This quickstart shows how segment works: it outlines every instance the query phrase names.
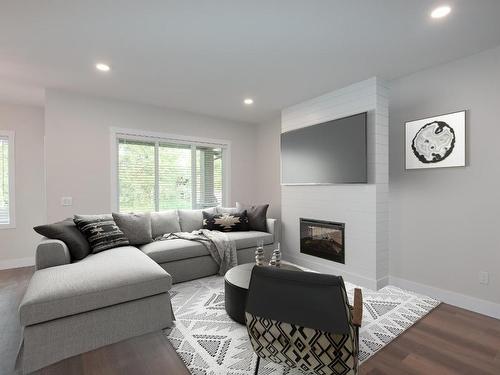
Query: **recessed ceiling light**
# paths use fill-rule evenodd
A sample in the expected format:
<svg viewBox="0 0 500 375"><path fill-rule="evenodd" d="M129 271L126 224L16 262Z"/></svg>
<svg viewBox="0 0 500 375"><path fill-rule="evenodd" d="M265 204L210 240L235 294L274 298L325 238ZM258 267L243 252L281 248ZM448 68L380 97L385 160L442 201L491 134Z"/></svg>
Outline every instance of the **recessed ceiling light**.
<svg viewBox="0 0 500 375"><path fill-rule="evenodd" d="M101 71L106 72L110 71L110 66L106 64L102 63L97 63L95 66L97 70Z"/></svg>
<svg viewBox="0 0 500 375"><path fill-rule="evenodd" d="M245 98L247 99L244 99L244 104L249 105L253 104L254 103L253 99L249 98Z"/></svg>
<svg viewBox="0 0 500 375"><path fill-rule="evenodd" d="M447 6L442 6L435 8L431 13L431 17L434 18L442 18L447 16L451 11L451 7Z"/></svg>

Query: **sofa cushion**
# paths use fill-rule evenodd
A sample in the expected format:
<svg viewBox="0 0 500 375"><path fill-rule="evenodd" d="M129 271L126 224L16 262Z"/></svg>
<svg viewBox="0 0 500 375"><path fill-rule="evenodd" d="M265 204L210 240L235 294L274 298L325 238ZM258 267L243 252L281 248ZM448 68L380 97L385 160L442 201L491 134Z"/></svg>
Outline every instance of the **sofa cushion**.
<svg viewBox="0 0 500 375"><path fill-rule="evenodd" d="M54 239L62 241L67 245L71 257L75 260L79 260L84 258L91 252L89 243L85 237L76 226L72 219L68 219L51 224L37 226L33 228L37 233L50 239Z"/></svg>
<svg viewBox="0 0 500 375"><path fill-rule="evenodd" d="M89 243L93 253L97 253L101 251L117 247L129 245L129 241L122 231L118 227L113 219L112 215L74 215L74 223L87 239Z"/></svg>
<svg viewBox="0 0 500 375"><path fill-rule="evenodd" d="M274 241L274 237L271 233L256 231L244 231L240 232L227 232L226 234L231 240L235 241L236 247L238 250L257 246L257 240L263 240L263 244L266 245L272 244Z"/></svg>
<svg viewBox="0 0 500 375"><path fill-rule="evenodd" d="M135 247L125 246L90 255L78 262L39 270L34 273L19 308L20 321L23 326L30 325L101 308L166 292L170 289L172 283L171 276L151 259Z"/></svg>
<svg viewBox="0 0 500 375"><path fill-rule="evenodd" d="M152 241L151 222L150 213L112 213L113 218L119 228L125 235L129 241L130 245L143 245Z"/></svg>
<svg viewBox="0 0 500 375"><path fill-rule="evenodd" d="M205 246L198 242L181 239L169 239L171 240L157 241L138 247L152 259L159 264L182 260L197 257L210 255ZM273 244L274 238L271 233L252 231L244 232L230 232L226 233L231 240L235 241L237 250L253 247L256 247L258 240L263 240L264 245Z"/></svg>
<svg viewBox="0 0 500 375"><path fill-rule="evenodd" d="M208 208L203 210L179 209L178 211L180 226L182 232L190 232L202 229L203 225L203 211L213 214L218 213L215 207L212 208Z"/></svg>
<svg viewBox="0 0 500 375"><path fill-rule="evenodd" d="M196 257L209 255L208 251L204 245L198 242L181 239L169 239L171 240L156 241L139 247L145 254L158 263L164 263Z"/></svg>
<svg viewBox="0 0 500 375"><path fill-rule="evenodd" d="M180 232L181 230L179 222L179 218L177 210L165 210L167 211L155 212L151 212L151 223L152 235L153 239L162 236L167 233L173 233Z"/></svg>

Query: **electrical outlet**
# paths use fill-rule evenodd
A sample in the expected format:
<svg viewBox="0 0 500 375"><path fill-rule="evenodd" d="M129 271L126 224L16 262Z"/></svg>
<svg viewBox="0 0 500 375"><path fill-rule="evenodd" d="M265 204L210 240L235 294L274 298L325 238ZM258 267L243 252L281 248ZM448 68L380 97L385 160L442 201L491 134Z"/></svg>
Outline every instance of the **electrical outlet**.
<svg viewBox="0 0 500 375"><path fill-rule="evenodd" d="M62 197L61 200L61 205L64 206L72 206L72 197Z"/></svg>
<svg viewBox="0 0 500 375"><path fill-rule="evenodd" d="M479 283L482 284L486 285L489 284L489 273L485 271L480 271L479 274Z"/></svg>

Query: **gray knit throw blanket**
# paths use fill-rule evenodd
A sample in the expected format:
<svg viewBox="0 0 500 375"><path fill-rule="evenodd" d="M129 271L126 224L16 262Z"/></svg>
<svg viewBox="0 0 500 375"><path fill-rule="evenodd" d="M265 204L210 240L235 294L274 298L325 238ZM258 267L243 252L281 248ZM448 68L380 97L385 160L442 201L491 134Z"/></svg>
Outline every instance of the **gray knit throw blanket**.
<svg viewBox="0 0 500 375"><path fill-rule="evenodd" d="M225 233L218 231L212 231L206 229L190 232L168 233L156 240L181 239L198 242L205 246L214 260L219 266L219 275L223 275L231 268L237 265L237 254L235 242L229 239L229 238Z"/></svg>

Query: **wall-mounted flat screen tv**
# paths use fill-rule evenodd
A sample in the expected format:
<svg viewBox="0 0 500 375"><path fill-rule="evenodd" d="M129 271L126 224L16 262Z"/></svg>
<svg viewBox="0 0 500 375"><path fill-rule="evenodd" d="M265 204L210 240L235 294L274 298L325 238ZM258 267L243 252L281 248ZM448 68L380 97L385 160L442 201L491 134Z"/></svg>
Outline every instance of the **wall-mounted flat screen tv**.
<svg viewBox="0 0 500 375"><path fill-rule="evenodd" d="M281 134L281 184L290 185L367 183L367 112L286 132Z"/></svg>

